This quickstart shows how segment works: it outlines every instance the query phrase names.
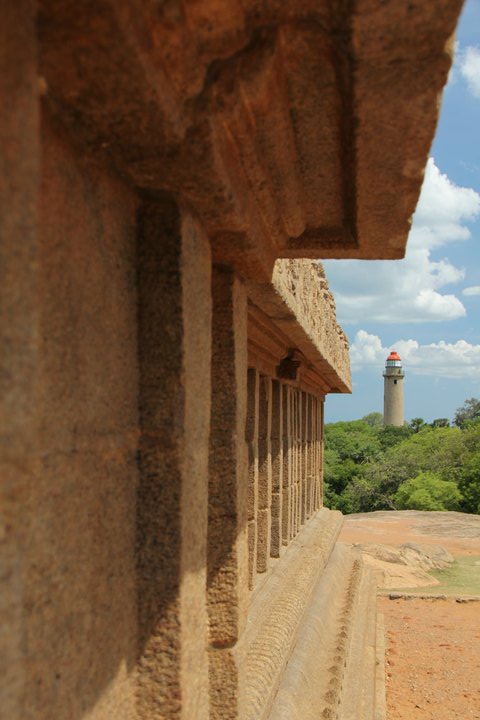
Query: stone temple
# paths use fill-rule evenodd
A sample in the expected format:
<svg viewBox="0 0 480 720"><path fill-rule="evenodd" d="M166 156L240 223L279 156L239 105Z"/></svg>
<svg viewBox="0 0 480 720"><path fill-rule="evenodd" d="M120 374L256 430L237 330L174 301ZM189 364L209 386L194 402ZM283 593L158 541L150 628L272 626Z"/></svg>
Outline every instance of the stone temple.
<svg viewBox="0 0 480 720"><path fill-rule="evenodd" d="M436 123L440 96L451 62L451 46L462 0L392 2L323 0L6 0L0 7L1 106L0 135L0 411L1 549L0 718L6 720L281 720L380 718L381 674L376 670L378 657L373 580L355 556L336 544L342 516L322 507L323 404L328 393L351 392L347 339L336 321L334 302L319 258L402 258Z"/></svg>

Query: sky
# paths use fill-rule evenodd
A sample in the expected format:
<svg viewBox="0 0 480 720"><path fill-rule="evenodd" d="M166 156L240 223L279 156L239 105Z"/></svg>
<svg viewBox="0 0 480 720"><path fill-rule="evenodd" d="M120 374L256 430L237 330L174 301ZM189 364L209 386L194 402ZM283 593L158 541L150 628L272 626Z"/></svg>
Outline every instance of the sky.
<svg viewBox="0 0 480 720"><path fill-rule="evenodd" d="M405 259L397 261L365 261L343 260L324 262L328 280L336 301L338 320L349 337L353 387L353 395L327 395L325 410L325 422L358 419L371 412L383 412L383 370L386 358L391 349L396 349L402 358L405 375L404 386L405 420L420 417L429 422L436 418L453 418L455 411L469 397L480 397L480 39L480 0L467 0L458 27L454 62L443 96L441 112L407 246Z"/></svg>

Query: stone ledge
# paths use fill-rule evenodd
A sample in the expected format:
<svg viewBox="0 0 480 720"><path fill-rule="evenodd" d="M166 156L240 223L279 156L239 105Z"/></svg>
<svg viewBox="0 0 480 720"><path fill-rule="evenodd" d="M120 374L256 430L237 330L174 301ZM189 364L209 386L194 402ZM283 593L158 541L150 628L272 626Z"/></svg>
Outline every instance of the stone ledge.
<svg viewBox="0 0 480 720"><path fill-rule="evenodd" d="M328 562L342 525L342 517L339 512L322 509L308 524L292 543L283 558L275 565L269 578L254 597L250 610L248 626L244 639L247 657L247 680L246 693L247 701L246 720L262 720L267 718L284 670L296 641L298 629L319 575Z"/></svg>
<svg viewBox="0 0 480 720"><path fill-rule="evenodd" d="M323 718L330 720L373 720L376 712L378 720L382 717L378 699L381 695L378 667L376 612L374 575L363 564L360 556L342 544L337 544L324 571L321 573L297 633L295 646L281 680L268 720L317 720Z"/></svg>
<svg viewBox="0 0 480 720"><path fill-rule="evenodd" d="M377 612L376 639L376 668L375 691L375 720L387 720L386 692L385 671L385 654L386 650L385 633L385 628L384 615Z"/></svg>
<svg viewBox="0 0 480 720"><path fill-rule="evenodd" d="M273 705L269 720L316 720L320 718L336 718L344 687L345 670L356 619L356 609L363 577L361 561L343 545L337 544L326 569L321 575L313 593L312 599L298 632L296 644Z"/></svg>
<svg viewBox="0 0 480 720"><path fill-rule="evenodd" d="M345 658L344 681L336 711L331 717L340 720L373 720L375 715L377 672L376 662L377 658L376 641L377 630L376 613L376 583L374 573L365 565L358 554L353 552L360 569L356 592L356 597L350 619L348 651Z"/></svg>

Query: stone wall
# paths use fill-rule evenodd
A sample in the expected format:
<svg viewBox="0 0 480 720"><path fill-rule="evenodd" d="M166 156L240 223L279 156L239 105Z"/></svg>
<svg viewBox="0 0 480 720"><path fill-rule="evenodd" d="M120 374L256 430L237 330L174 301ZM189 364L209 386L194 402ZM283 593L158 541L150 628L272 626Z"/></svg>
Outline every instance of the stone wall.
<svg viewBox="0 0 480 720"><path fill-rule="evenodd" d="M10 393L26 392L25 401L13 403L2 419L2 457L7 469L2 476L3 550L10 558L1 592L16 621L8 620L3 652L12 682L2 699L0 715L8 720L53 717L66 720L79 720L91 712L100 720L111 718L119 707L124 718L134 717L133 671L137 653L137 598L135 553L138 427L137 293L135 233L137 200L131 190L93 159L85 157L66 134L53 127L47 115L42 115L41 173L21 179L16 192L32 183L36 191L31 203L38 208L30 237L13 234L1 241L14 259L24 241L30 244L33 256L25 282L20 272L4 279L3 290L24 293L2 318L2 330L9 338L28 329L35 339L30 348L22 342L13 361L19 363ZM10 442L8 437L19 421L24 429ZM34 132L31 137L33 148L38 140ZM26 301L30 312L22 318Z"/></svg>

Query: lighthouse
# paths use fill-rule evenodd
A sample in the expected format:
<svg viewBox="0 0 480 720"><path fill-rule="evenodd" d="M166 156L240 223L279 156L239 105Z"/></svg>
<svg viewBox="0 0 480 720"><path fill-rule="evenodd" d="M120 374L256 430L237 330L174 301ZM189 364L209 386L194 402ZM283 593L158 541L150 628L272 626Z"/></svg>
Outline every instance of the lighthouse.
<svg viewBox="0 0 480 720"><path fill-rule="evenodd" d="M402 366L401 358L395 350L392 351L386 360L384 374L384 425L403 426L404 422L404 411L403 388L404 372Z"/></svg>

